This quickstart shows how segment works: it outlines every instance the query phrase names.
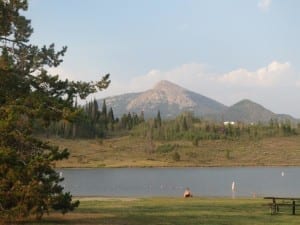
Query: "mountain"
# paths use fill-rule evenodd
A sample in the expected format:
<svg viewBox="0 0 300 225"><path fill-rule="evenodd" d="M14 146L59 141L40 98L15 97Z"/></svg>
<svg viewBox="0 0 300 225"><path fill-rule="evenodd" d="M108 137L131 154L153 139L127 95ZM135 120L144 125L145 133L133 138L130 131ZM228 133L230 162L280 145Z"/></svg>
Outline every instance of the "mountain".
<svg viewBox="0 0 300 225"><path fill-rule="evenodd" d="M127 93L129 94L125 94L117 96L105 98L106 104L108 108L111 107L113 108L114 114L117 117L121 117L124 113L133 112L139 112L137 111L128 111L127 108L128 104L130 104L130 102L141 94L142 93ZM100 104L102 108L103 100L105 99L101 99L97 101L99 106Z"/></svg>
<svg viewBox="0 0 300 225"><path fill-rule="evenodd" d="M138 93L134 93L122 95L106 98L107 107L112 107L116 116L120 116L124 113L130 112L134 112L139 113L143 111L146 118L153 117L157 115L158 110L159 110L163 118L173 118L185 111L191 111L197 116L211 115L215 115L226 110L228 107L214 100L194 92L192 92L168 81L164 80L156 84L153 89L148 90L144 92ZM103 100L99 100L99 104L101 104Z"/></svg>
<svg viewBox="0 0 300 225"><path fill-rule="evenodd" d="M248 123L257 122L267 122L272 118L280 121L287 120L287 119L295 123L300 121L288 115L280 114L276 114L260 105L250 100L243 100L229 107L212 99L197 93L188 90L175 84L165 80L163 80L156 84L152 89L138 93L130 93L112 97L105 98L107 107L112 107L116 117L121 117L124 113L133 112L138 114L143 111L145 118L156 117L158 110L159 110L163 118L173 118L184 112L188 111L193 112L194 115L199 117L221 121L239 121ZM103 104L103 99L98 99L99 105Z"/></svg>
<svg viewBox="0 0 300 225"><path fill-rule="evenodd" d="M247 99L246 99L239 102L228 108L224 114L224 120L231 121L241 121L249 123L253 122L264 121L268 121L272 118L277 118L277 115L269 110L258 104Z"/></svg>
<svg viewBox="0 0 300 225"><path fill-rule="evenodd" d="M275 114L275 113L256 103L250 100L246 99L235 104L228 108L222 116L224 120L229 121L239 121L247 123L268 122L272 119L275 119L279 121L284 121L288 120L295 124L299 123L300 121L296 119L289 115L283 114Z"/></svg>

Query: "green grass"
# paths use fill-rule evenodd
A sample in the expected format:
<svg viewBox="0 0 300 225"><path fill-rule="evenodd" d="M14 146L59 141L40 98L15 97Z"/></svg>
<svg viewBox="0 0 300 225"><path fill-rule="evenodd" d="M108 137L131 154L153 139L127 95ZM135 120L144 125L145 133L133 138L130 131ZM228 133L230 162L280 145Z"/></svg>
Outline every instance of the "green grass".
<svg viewBox="0 0 300 225"><path fill-rule="evenodd" d="M300 209L295 212L299 215L291 215L291 209L285 209L280 213L276 215L271 215L267 205L268 201L261 199L231 199L209 198L192 198L188 199L178 198L146 198L142 199L104 199L96 201L82 201L80 207L75 211L63 216L59 214L55 213L48 216L44 217L42 221L30 221L22 224L61 225L65 225L69 224L80 225L138 225L198 225L202 224L209 225L266 225L299 224L300 218Z"/></svg>
<svg viewBox="0 0 300 225"><path fill-rule="evenodd" d="M57 167L84 167L88 168L107 167L188 167L211 166L300 166L300 136L285 137L267 138L260 140L209 140L199 141L197 146L193 145L192 141L176 141L162 142L156 141L149 144L147 140L131 136L124 136L102 140L70 139L52 138L47 140L63 148L68 148L71 154L67 161L58 162ZM174 160L174 152L178 152L180 160Z"/></svg>

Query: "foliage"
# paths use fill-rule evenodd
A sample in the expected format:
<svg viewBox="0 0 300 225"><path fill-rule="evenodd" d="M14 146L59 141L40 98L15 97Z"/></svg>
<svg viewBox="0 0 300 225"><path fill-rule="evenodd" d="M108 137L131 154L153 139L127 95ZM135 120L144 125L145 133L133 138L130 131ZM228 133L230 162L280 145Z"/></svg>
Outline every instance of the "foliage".
<svg viewBox="0 0 300 225"><path fill-rule="evenodd" d="M142 112L139 116L135 113L131 113L123 114L121 118L115 118L114 113L112 108L107 109L105 100L103 100L101 111L97 101L98 100L94 100L89 102L83 106L77 108L77 113L72 121L63 119L59 121L53 121L47 129L43 129L39 126L36 127L39 133L43 134L48 132L49 134L65 138L103 138L110 134L114 134L118 135L123 133L127 133L132 130L140 124L144 122L144 117Z"/></svg>
<svg viewBox="0 0 300 225"><path fill-rule="evenodd" d="M29 216L33 214L40 218L51 209L60 210L63 214L78 206L79 202L73 202L70 193L64 193L60 182L63 180L54 169L54 162L67 158L69 154L66 149L61 150L35 138L33 132L36 124L48 128L51 123L57 121L75 122L81 112L74 107L76 97L85 98L91 93L107 88L110 82L109 75L104 76L99 82L75 82L67 80L61 80L58 75L52 76L47 72L47 68L59 66L66 51L66 46L59 51L55 51L54 43L48 46L39 47L28 42L33 31L29 20L19 12L27 10L28 4L26 0L0 0L0 109L0 217L15 219Z"/></svg>
<svg viewBox="0 0 300 225"><path fill-rule="evenodd" d="M105 132L109 129L113 130L113 126L115 122L112 109L111 108L108 114L107 114L106 110L101 111L99 110L98 101L94 100L89 102L83 107L78 107L76 111L77 113L73 120L68 120L62 119L59 121L55 121L50 124L49 128L46 129L46 131L53 135L58 136L65 138L101 138L105 136ZM44 133L45 131L44 129L39 133Z"/></svg>
<svg viewBox="0 0 300 225"><path fill-rule="evenodd" d="M178 152L174 152L174 154L172 156L173 160L177 162L178 161L180 161L180 154Z"/></svg>
<svg viewBox="0 0 300 225"><path fill-rule="evenodd" d="M158 109L157 115L154 121L154 127L156 128L161 127L162 121L160 113L160 112Z"/></svg>
<svg viewBox="0 0 300 225"><path fill-rule="evenodd" d="M239 140L243 139L250 140L258 140L267 137L273 137L299 135L299 128L293 126L290 121L283 121L271 120L269 124L257 123L259 124L247 124L239 122L232 124L225 124L220 122L206 121L196 118L192 114L184 113L183 114L174 119L161 121L158 127L158 119L145 121L144 125L134 129L132 132L137 136L145 137L147 133L151 132L151 135L154 140L166 141L179 140L190 140L194 146L198 146L200 140Z"/></svg>
<svg viewBox="0 0 300 225"><path fill-rule="evenodd" d="M161 145L157 147L156 151L159 153L168 153L174 150L175 148L176 150L177 145L173 144L163 144L165 145Z"/></svg>

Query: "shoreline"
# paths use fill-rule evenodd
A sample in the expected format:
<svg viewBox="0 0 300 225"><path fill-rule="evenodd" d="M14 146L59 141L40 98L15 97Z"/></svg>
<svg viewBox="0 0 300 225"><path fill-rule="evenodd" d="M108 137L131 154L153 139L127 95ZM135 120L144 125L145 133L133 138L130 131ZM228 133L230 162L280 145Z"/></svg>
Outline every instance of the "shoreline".
<svg viewBox="0 0 300 225"><path fill-rule="evenodd" d="M176 169L195 168L193 169L202 168L269 168L292 167L300 167L300 165L295 165L283 164L281 165L231 165L233 166L224 165L216 166L212 165L206 166L207 165L201 166L192 166L194 165L188 166L139 166L141 167L137 166L117 167L108 167L110 166L104 167L55 167L55 169L101 169L153 169Z"/></svg>
<svg viewBox="0 0 300 225"><path fill-rule="evenodd" d="M124 201L122 202L136 201L144 199L151 199L149 198L161 199L202 199L206 200L211 199L224 199L228 200L233 199L231 200L242 199L240 200L249 199L261 199L264 197L259 195L259 196L254 197L244 196L240 196L233 198L230 196L194 196L190 198L185 198L182 196L72 196L73 200L86 201Z"/></svg>
<svg viewBox="0 0 300 225"><path fill-rule="evenodd" d="M135 201L140 199L143 197L127 197L115 196L117 197L109 196L72 196L73 200L86 201L127 201Z"/></svg>

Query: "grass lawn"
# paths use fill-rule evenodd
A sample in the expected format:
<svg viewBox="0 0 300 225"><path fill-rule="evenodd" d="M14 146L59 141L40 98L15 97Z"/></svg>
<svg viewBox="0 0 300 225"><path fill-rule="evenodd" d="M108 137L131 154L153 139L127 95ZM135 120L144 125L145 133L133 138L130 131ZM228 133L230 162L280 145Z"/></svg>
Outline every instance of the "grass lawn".
<svg viewBox="0 0 300 225"><path fill-rule="evenodd" d="M265 225L299 224L300 218L300 209L296 209L296 215L291 215L291 208L283 208L279 214L275 215L270 215L270 211L266 205L269 202L260 198L254 199L197 198L184 199L179 197L177 198L106 198L95 200L90 199L82 200L79 208L74 212L64 215L53 213L49 216L45 216L41 221L31 221L21 224L62 225L70 224L75 225L168 225L197 225L201 224L210 225Z"/></svg>

